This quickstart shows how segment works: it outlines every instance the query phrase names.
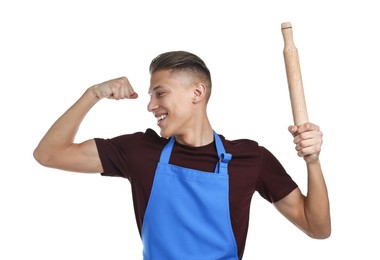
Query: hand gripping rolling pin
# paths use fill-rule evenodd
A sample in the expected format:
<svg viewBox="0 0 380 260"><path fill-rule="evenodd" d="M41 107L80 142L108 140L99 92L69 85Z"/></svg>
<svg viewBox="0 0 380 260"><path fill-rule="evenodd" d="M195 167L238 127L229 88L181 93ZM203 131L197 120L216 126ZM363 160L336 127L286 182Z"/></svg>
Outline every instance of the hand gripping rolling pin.
<svg viewBox="0 0 380 260"><path fill-rule="evenodd" d="M286 22L281 24L281 28L284 41L284 48L283 52L286 70L288 84L293 116L294 124L298 126L308 122L308 116L303 86L301 73L299 60L298 51L293 41L293 37L292 26L290 22Z"/></svg>

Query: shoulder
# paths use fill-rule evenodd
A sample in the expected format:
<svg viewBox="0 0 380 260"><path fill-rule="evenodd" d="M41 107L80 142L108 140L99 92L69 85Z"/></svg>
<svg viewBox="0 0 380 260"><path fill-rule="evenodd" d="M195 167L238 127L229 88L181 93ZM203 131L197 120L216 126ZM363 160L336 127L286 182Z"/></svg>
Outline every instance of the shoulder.
<svg viewBox="0 0 380 260"><path fill-rule="evenodd" d="M140 146L147 144L153 144L159 146L163 146L169 141L164 138L159 136L153 129L147 128L144 133L142 131L129 134L125 134L110 138L94 138L97 145L100 149L106 146L123 147L120 149L133 149Z"/></svg>
<svg viewBox="0 0 380 260"><path fill-rule="evenodd" d="M164 145L169 141L169 139L161 137L157 132L150 128L148 128L144 133L140 133L143 135L141 136L144 141L152 142Z"/></svg>
<svg viewBox="0 0 380 260"><path fill-rule="evenodd" d="M252 155L253 154L259 155L260 151L259 152L260 148L259 143L255 141L250 139L236 139L232 140L226 139L223 135L219 135L222 141L224 146L225 146L226 152L231 153L239 154L243 155L248 153Z"/></svg>
<svg viewBox="0 0 380 260"><path fill-rule="evenodd" d="M117 136L110 138L93 138L97 141L102 140L134 140L132 139L140 140L153 141L165 143L167 142L167 139L164 138L159 136L153 129L149 128L148 127L145 131L145 132L140 131L128 134L125 134Z"/></svg>

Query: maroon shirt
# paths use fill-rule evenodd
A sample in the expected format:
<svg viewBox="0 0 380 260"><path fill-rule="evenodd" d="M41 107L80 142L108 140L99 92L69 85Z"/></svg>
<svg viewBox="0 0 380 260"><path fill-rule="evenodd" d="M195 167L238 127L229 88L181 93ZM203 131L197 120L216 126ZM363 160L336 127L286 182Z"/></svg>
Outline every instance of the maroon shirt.
<svg viewBox="0 0 380 260"><path fill-rule="evenodd" d="M247 235L251 200L254 192L258 191L261 196L271 203L283 198L296 188L297 184L293 181L279 162L269 151L252 140L244 139L230 141L220 135L226 152L232 154L232 158L228 165L229 179L229 197L231 221L238 249L239 259L243 256ZM141 132L120 136L110 139L95 138L97 147L104 171L101 175L124 177L130 181L135 215L140 235L144 217L151 190L155 171L162 149L169 140L159 136L153 129L147 129L145 133ZM170 160L171 164L203 171L214 172L218 160L215 143L199 147L189 147L175 142Z"/></svg>

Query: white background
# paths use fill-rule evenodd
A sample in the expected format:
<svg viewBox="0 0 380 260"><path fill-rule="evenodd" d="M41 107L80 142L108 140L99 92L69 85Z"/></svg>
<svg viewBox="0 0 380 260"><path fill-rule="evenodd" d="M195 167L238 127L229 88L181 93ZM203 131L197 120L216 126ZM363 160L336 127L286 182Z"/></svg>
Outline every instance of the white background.
<svg viewBox="0 0 380 260"><path fill-rule="evenodd" d="M129 182L123 179L65 172L40 166L32 157L33 150L53 122L92 84L126 75L140 96L138 100L115 101L105 100L97 104L84 121L75 141L98 137L108 137L144 130L149 127L157 130L153 116L147 112L149 78L148 67L151 59L161 52L172 50L186 50L198 54L211 69L213 80L213 92L209 107L210 118L215 130L229 139L247 138L256 140L274 153L305 192L305 164L297 156L287 127L292 121L283 56L283 40L280 27L282 22L292 22L295 43L298 48L310 121L317 123L325 133L321 161L330 193L333 234L328 240L313 240L293 226L256 193L253 199L250 226L244 259L379 259L379 196L376 190L379 184L379 92L380 44L379 35L380 17L374 1L230 1L152 1L42 1L1 1L0 8L0 65L1 105L0 242L0 259L8 260L21 259L57 260L66 259L141 259L141 244L134 218Z"/></svg>

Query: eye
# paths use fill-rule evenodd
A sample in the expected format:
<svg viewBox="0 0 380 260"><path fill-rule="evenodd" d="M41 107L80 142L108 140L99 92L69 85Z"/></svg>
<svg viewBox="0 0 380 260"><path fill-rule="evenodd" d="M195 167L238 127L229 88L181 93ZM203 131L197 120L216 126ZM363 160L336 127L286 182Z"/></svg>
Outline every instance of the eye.
<svg viewBox="0 0 380 260"><path fill-rule="evenodd" d="M156 91L156 96L159 97L161 97L165 95L167 93L163 91L158 91L157 93Z"/></svg>

